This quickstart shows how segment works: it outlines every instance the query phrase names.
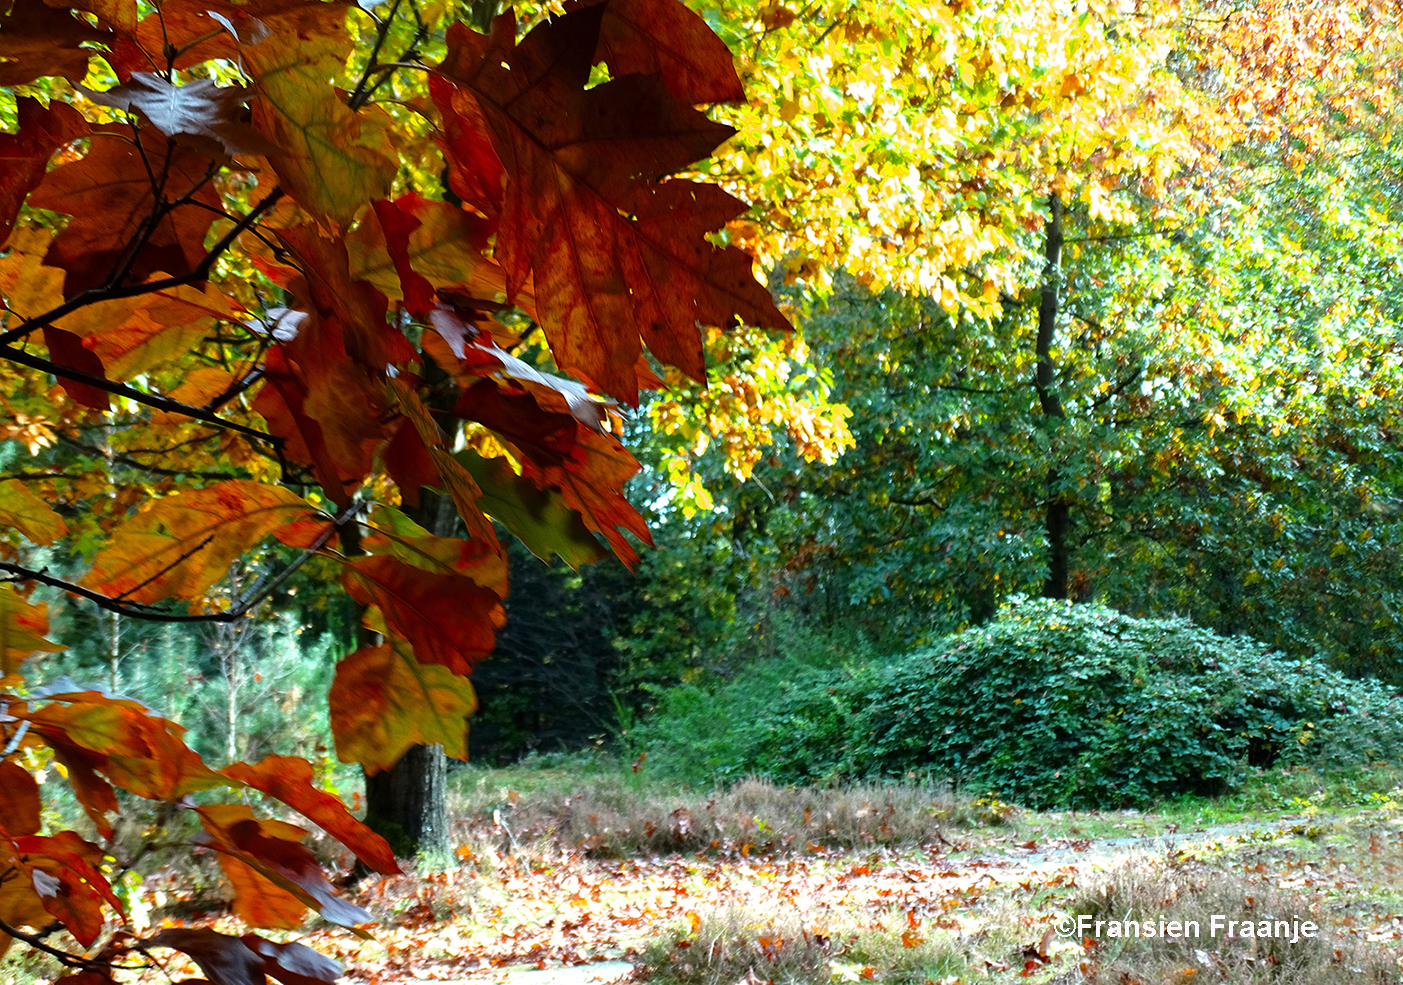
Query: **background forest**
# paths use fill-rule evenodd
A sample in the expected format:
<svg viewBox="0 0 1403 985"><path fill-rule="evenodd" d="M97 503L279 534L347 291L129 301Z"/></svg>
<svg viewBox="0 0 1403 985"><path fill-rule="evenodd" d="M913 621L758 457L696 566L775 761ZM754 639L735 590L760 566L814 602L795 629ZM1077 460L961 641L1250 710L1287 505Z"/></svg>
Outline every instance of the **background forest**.
<svg viewBox="0 0 1403 985"><path fill-rule="evenodd" d="M794 334L710 331L705 389L659 365L665 386L645 394L624 435L645 467L627 488L657 539L631 576L613 557L578 569L542 566L513 540L506 625L473 680L480 704L470 737L473 758L493 763L621 739L675 689L767 683L766 665L859 666L988 622L1011 597L1044 595L1100 603L1136 617L1178 616L1356 676L1403 684L1398 606L1403 544L1399 427L1402 163L1392 118L1399 50L1394 17L1376 6L1277 2L1237 5L1024 3L700 7L735 53L751 102L717 111L742 131L699 168L756 205L723 236L758 252ZM132 695L191 727L199 750L216 758L255 758L273 750L331 760L321 702L336 659L354 647L357 612L313 563L286 582L249 622L202 628L149 624L53 598L54 630L70 647L45 668ZM109 471L117 509L133 483L187 479L146 448L112 446L98 423L54 424L36 396L11 390L0 475L30 483L51 475ZM269 559L244 558L221 591L239 598ZM217 457L191 460L189 478L239 471ZM13 127L17 97L62 79L7 91L1 113ZM516 354L548 364L539 335L526 334ZM28 563L64 567L63 553L34 550ZM386 85L408 99L417 80L395 76Z"/></svg>
<svg viewBox="0 0 1403 985"><path fill-rule="evenodd" d="M1403 890L1386 846L1403 843L1403 485L1403 149L1394 119L1403 78L1403 0L812 0L552 0L509 10L499 0L0 0L0 954L5 982L190 980L187 958L215 985L457 978L465 968L633 957L669 985L955 984L1009 974L1068 981L1398 982ZM1077 940L1065 919L1130 912L1313 915L1327 932L1298 950L1233 936L1204 949ZM1155 855L1115 868L1127 840L1158 838Z"/></svg>

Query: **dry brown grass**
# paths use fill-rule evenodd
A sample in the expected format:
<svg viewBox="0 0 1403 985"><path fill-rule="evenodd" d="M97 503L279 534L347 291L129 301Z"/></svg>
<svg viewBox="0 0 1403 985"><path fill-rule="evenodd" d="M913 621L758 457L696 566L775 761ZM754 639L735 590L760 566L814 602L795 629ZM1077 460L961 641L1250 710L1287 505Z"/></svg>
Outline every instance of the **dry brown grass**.
<svg viewBox="0 0 1403 985"><path fill-rule="evenodd" d="M1322 900L1278 888L1269 877L1256 878L1143 858L1125 864L1084 889L1071 903L1072 914L1089 914L1093 920L1120 920L1129 912L1131 920L1197 921L1199 937L1102 938L1080 967L1080 981L1090 985L1172 985L1202 981L1227 982L1236 985L1358 985L1400 982L1399 953L1338 932ZM1318 937L1297 939L1230 937L1222 932L1210 937L1214 914L1231 921L1310 920L1320 926Z"/></svg>
<svg viewBox="0 0 1403 985"><path fill-rule="evenodd" d="M945 836L945 830L967 824L999 820L944 791L912 786L862 785L833 789L780 787L763 780L747 780L705 795L635 789L623 779L613 782L594 777L577 788L554 786L522 792L505 788L465 790L455 797L456 841L489 838L508 851L547 841L559 847L594 854L697 852L716 850L757 851L803 850L807 845L847 848L934 843Z"/></svg>

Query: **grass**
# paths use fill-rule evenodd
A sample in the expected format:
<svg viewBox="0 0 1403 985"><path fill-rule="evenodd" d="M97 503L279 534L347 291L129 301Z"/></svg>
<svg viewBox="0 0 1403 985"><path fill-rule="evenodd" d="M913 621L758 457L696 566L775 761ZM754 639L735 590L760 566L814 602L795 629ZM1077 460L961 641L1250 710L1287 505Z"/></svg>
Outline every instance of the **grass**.
<svg viewBox="0 0 1403 985"><path fill-rule="evenodd" d="M924 844L945 838L944 830L1001 822L1006 805L957 797L949 790L910 785L864 784L833 788L783 787L753 778L701 792L655 780L640 784L618 770L581 773L551 766L533 771L460 769L455 775L449 804L459 838L513 850L547 841L558 848L602 855L722 851L750 854L802 849L812 846L858 849L875 846Z"/></svg>
<svg viewBox="0 0 1403 985"><path fill-rule="evenodd" d="M1187 981L1198 975L1249 985L1329 985L1349 983L1391 983L1399 981L1399 955L1335 928L1320 899L1280 888L1271 876L1226 874L1195 863L1162 864L1141 860L1108 873L1097 885L1086 887L1070 904L1071 916L1086 915L1089 923L1103 921L1110 925L1128 915L1138 924L1169 925L1171 933L1163 936L1098 936L1084 963L1083 980L1138 985ZM1280 936L1249 936L1241 931L1244 923ZM1311 937L1296 932L1297 922L1321 926Z"/></svg>

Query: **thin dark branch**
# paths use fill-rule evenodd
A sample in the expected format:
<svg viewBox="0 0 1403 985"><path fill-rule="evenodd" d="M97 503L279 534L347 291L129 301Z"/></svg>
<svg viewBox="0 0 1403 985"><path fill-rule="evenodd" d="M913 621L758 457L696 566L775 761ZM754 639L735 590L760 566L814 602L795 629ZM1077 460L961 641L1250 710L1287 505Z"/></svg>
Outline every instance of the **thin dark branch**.
<svg viewBox="0 0 1403 985"><path fill-rule="evenodd" d="M1143 371L1143 366L1137 366L1131 374L1117 382L1109 389L1091 401L1090 406L1094 410L1120 394L1127 388L1140 379Z"/></svg>
<svg viewBox="0 0 1403 985"><path fill-rule="evenodd" d="M283 191L279 185L233 226L210 250L198 266L190 273L135 285L91 288L47 312L27 319L15 328L0 334L0 347L25 337L34 331L88 305L103 301L143 295L207 280L215 262L233 243L241 233L247 230L283 197Z"/></svg>
<svg viewBox="0 0 1403 985"><path fill-rule="evenodd" d="M28 933L0 920L0 931L37 949L52 956L65 966L87 970L101 970L110 967L106 962L92 960L49 945L41 935Z"/></svg>
<svg viewBox="0 0 1403 985"><path fill-rule="evenodd" d="M0 571L11 574L10 581L35 581L87 599L102 609L145 621L172 623L230 623L244 617L313 556L322 550L333 535L351 521L362 504L354 503L347 507L309 547L257 593L243 600L230 611L197 615L173 613L140 603L124 601L108 596L72 582L48 574L46 570L35 570L10 562L0 561Z"/></svg>
<svg viewBox="0 0 1403 985"><path fill-rule="evenodd" d="M213 413L263 378L264 372L262 368L255 368L246 376L233 382L223 393L213 399L203 407L205 411Z"/></svg>
<svg viewBox="0 0 1403 985"><path fill-rule="evenodd" d="M371 91L367 88L371 75L379 68L377 58L387 40L395 15L399 8L400 0L395 0L385 18L377 21L376 37L371 50L368 55L366 65L362 75L347 101L352 110L359 110L370 97Z"/></svg>
<svg viewBox="0 0 1403 985"><path fill-rule="evenodd" d="M85 384L113 395L122 396L142 404L202 421L264 441L279 449L284 442L283 438L221 418L217 415L163 396L148 394L132 387L87 374L34 356L8 345L0 345L0 357L66 379Z"/></svg>

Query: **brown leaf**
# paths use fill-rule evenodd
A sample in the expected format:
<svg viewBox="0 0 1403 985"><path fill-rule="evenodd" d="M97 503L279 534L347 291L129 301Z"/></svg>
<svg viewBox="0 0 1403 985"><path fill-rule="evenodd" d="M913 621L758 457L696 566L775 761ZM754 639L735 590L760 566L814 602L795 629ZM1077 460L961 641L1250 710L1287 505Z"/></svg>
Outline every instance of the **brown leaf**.
<svg viewBox="0 0 1403 985"><path fill-rule="evenodd" d="M595 60L606 63L614 77L630 74L658 74L672 94L680 103L744 102L745 92L733 64L731 52L698 14L674 0L608 0L602 20ZM567 10L583 4L567 4Z"/></svg>
<svg viewBox="0 0 1403 985"><path fill-rule="evenodd" d="M489 655L495 644L495 633L506 621L500 598L506 593L504 580L501 593L460 575L429 572L384 555L353 559L342 581L351 597L361 604L378 606L390 631L409 642L419 662L444 665L457 674L469 674L474 663Z"/></svg>
<svg viewBox="0 0 1403 985"><path fill-rule="evenodd" d="M79 337L70 332L50 326L44 326L43 333L50 360L57 365L71 369L99 379L105 379L105 370L99 357L84 345ZM76 403L105 412L110 407L109 396L106 391L86 383L58 377L57 382Z"/></svg>
<svg viewBox="0 0 1403 985"><path fill-rule="evenodd" d="M403 641L357 650L339 662L329 696L332 727L339 759L359 763L372 774L391 767L413 745L440 744L449 756L467 760L467 719L478 707L470 681L442 666L421 663Z"/></svg>
<svg viewBox="0 0 1403 985"><path fill-rule="evenodd" d="M104 23L120 32L128 34L135 30L138 22L138 10L136 0L45 0L50 6L61 9L74 8L92 13Z"/></svg>
<svg viewBox="0 0 1403 985"><path fill-rule="evenodd" d="M266 383L253 402L253 409L265 419L269 431L285 440L284 454L291 460L312 466L325 494L342 510L349 504L349 493L368 475L374 451L384 438L386 427L380 422L385 404L380 386L374 386L344 354L338 325L322 326L309 318L293 343L274 347L267 355L263 371Z"/></svg>
<svg viewBox="0 0 1403 985"><path fill-rule="evenodd" d="M631 568L639 555L622 533L628 531L646 543L652 543L645 521L623 496L623 486L640 468L636 460L613 436L594 432L568 414L542 409L534 395L505 395L490 381L481 381L462 394L453 411L460 417L479 422L511 442L519 452L523 476L532 480L541 489L559 489L565 506L579 514L588 529L603 536L620 559Z"/></svg>
<svg viewBox="0 0 1403 985"><path fill-rule="evenodd" d="M39 787L33 776L24 768L13 762L0 762L0 826L11 836L33 835L39 831L41 824Z"/></svg>
<svg viewBox="0 0 1403 985"><path fill-rule="evenodd" d="M451 287L460 289L471 295L491 298L505 293L505 277L500 268L485 256L493 230L490 223L448 203L428 200L409 193L395 200L397 209L420 223L409 232L405 255L412 269L438 288ZM390 300L401 300L404 296L396 260L390 256L385 235L378 216L368 216L346 237L351 277L369 282ZM531 314L530 297L523 297L523 310Z"/></svg>
<svg viewBox="0 0 1403 985"><path fill-rule="evenodd" d="M194 79L182 85L176 85L151 72L135 72L127 82L104 92L83 91L95 102L122 110L139 112L159 131L169 137L176 137L208 156L262 155L276 153L279 147L261 135L245 120L248 91L238 86L218 86L209 79Z"/></svg>
<svg viewBox="0 0 1403 985"><path fill-rule="evenodd" d="M458 197L489 219L496 219L502 211L506 173L491 141L489 128L476 98L436 74L429 77L429 92L442 120L442 129L439 139L448 167L447 177L449 186Z"/></svg>
<svg viewBox="0 0 1403 985"><path fill-rule="evenodd" d="M333 323L338 327L345 354L370 374L381 376L389 365L407 363L415 358L415 351L403 334L387 323L388 301L372 284L351 276L346 246L342 241L325 238L315 227L305 225L278 231L277 235L297 261L306 278L306 299L314 306L324 325L323 332L329 331Z"/></svg>
<svg viewBox="0 0 1403 985"><path fill-rule="evenodd" d="M0 245L7 240L23 201L43 178L49 160L58 148L88 131L88 124L78 111L66 103L54 99L46 109L37 99L20 96L17 100L17 133L0 134L0 167L7 178L0 186Z"/></svg>
<svg viewBox="0 0 1403 985"><path fill-rule="evenodd" d="M124 261L128 247L156 206L150 174L166 174L162 195L168 202L189 195L205 207L187 204L171 209L132 257L122 283L138 283L157 271L176 276L192 273L205 257L204 237L222 204L206 178L214 162L188 147L171 148L165 138L149 127L140 131L141 152L125 126L94 127L91 147L85 157L49 172L29 199L31 205L81 217L58 234L43 262L67 270L63 294L68 298L109 281Z"/></svg>
<svg viewBox="0 0 1403 985"><path fill-rule="evenodd" d="M96 28L74 16L71 10L49 6L40 0L10 0L6 13L0 15L0 86L9 87L26 84L45 76L61 76L75 83L81 82L88 72L88 60L93 50L81 47L84 42L105 42L112 36L110 31Z"/></svg>
<svg viewBox="0 0 1403 985"><path fill-rule="evenodd" d="M657 356L700 380L704 370L698 324L728 325L738 318L752 324L785 329L789 326L753 275L750 258L735 249L715 249L704 237L743 211L743 205L717 188L678 180L660 184L648 177L676 171L707 155L733 132L673 97L661 77L631 74L586 90L607 3L579 9L537 27L517 46L510 16L499 17L490 40L459 25L449 31L443 75L474 96L508 180L495 251L512 294L532 273L539 316L559 366L631 404L637 401L638 328Z"/></svg>
<svg viewBox="0 0 1403 985"><path fill-rule="evenodd" d="M250 926L267 929L296 930L305 923L309 907L304 899L287 891L252 867L230 853L217 853L219 864L233 891L233 898L230 905L234 916Z"/></svg>
<svg viewBox="0 0 1403 985"><path fill-rule="evenodd" d="M213 985L266 985L263 959L238 938L205 928L167 928L142 943L147 947L164 947L178 950L188 955L201 969Z"/></svg>
<svg viewBox="0 0 1403 985"><path fill-rule="evenodd" d="M361 546L367 553L392 556L413 567L442 574L462 575L505 598L507 591L507 560L497 545L433 535L398 509L378 505L371 514L369 535L362 538Z"/></svg>
<svg viewBox="0 0 1403 985"><path fill-rule="evenodd" d="M350 849L373 870L385 874L398 874L400 870L386 841L352 816L338 798L314 787L311 764L300 758L269 755L257 764L235 763L224 769L223 774L277 799L298 811Z"/></svg>

